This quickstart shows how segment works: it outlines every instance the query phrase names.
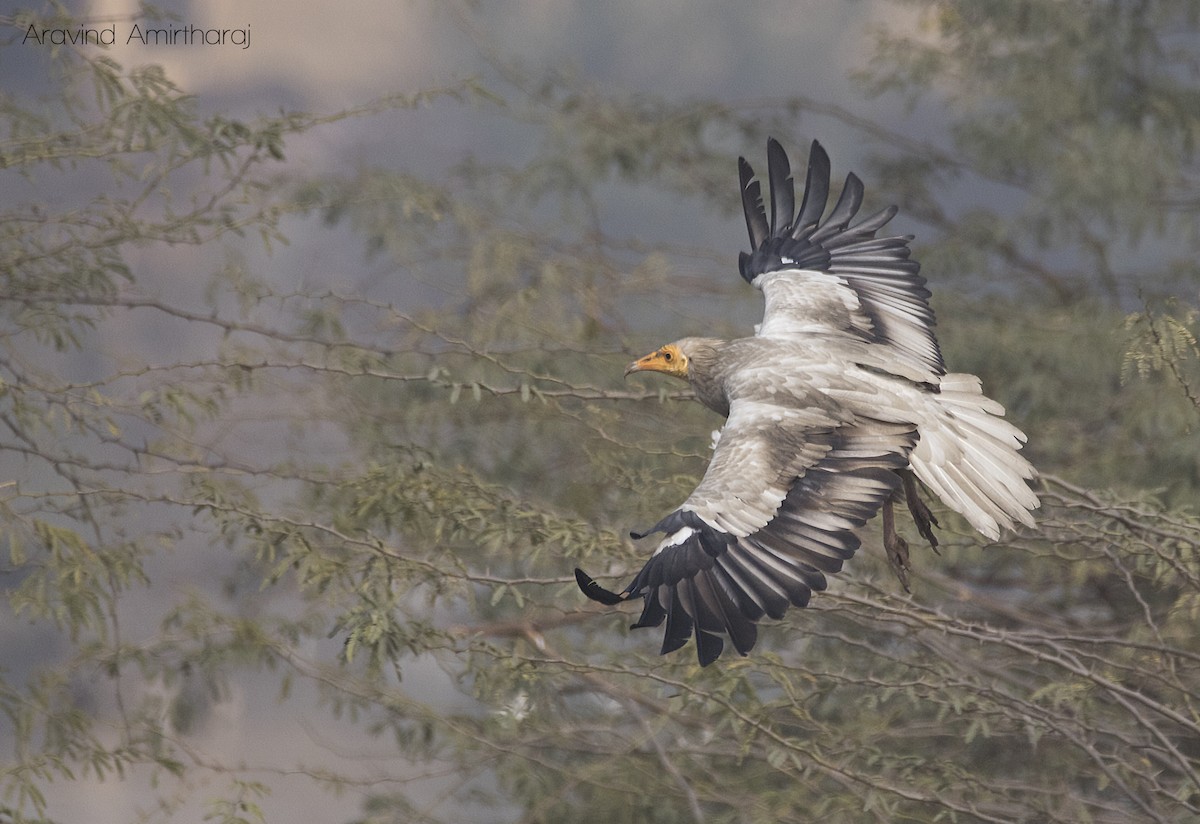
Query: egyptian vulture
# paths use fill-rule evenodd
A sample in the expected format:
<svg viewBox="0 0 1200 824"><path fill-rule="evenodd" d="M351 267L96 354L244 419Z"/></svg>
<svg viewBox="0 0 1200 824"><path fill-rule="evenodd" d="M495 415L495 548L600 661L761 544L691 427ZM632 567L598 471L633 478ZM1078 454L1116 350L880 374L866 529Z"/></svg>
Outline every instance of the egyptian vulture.
<svg viewBox="0 0 1200 824"><path fill-rule="evenodd" d="M895 533L892 503L904 499L921 534L936 547L932 527L936 522L918 494L917 481L992 541L1019 522L1030 527L1039 501L1028 483L1037 472L1019 452L1026 436L1003 418L1002 405L983 395L978 377L946 372L934 331L934 317L918 263L910 258L909 236L875 237L898 211L894 205L853 224L863 199L863 183L850 173L832 211L822 220L829 196L830 162L819 143L812 144L803 199L797 212L789 161L778 141L767 142L771 208L768 222L759 184L744 157L739 159L741 194L752 250L740 256L740 274L765 295L765 315L754 336L730 341L694 336L670 343L630 364L626 372L656 371L687 380L699 401L726 418L704 477L682 505L636 539L654 532L664 535L649 561L621 592L610 592L577 568L577 581L585 596L608 605L640 597L645 603L634 628L666 625L661 653L673 652L694 636L701 666L719 658L726 634L739 654L746 655L757 642L757 622L765 616L780 619L789 605L803 607L861 544L854 531L882 509L885 550L902 579L908 556L905 542Z"/></svg>

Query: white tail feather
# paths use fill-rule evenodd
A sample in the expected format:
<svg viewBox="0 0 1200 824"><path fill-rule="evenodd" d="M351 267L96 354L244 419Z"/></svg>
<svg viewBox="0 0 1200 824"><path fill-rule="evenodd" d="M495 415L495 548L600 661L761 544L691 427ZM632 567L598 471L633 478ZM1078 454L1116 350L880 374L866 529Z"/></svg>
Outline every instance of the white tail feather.
<svg viewBox="0 0 1200 824"><path fill-rule="evenodd" d="M943 376L938 394L928 395L927 414L918 424L920 439L910 458L911 467L919 479L949 507L963 515L972 526L991 540L999 539L1001 528L1013 528L1016 522L1033 527L1032 511L1041 504L1026 482L1036 477L1036 470L1018 451L1026 439L1021 431L1002 418L1004 410L1000 404L982 394L980 379L972 375L956 373Z"/></svg>

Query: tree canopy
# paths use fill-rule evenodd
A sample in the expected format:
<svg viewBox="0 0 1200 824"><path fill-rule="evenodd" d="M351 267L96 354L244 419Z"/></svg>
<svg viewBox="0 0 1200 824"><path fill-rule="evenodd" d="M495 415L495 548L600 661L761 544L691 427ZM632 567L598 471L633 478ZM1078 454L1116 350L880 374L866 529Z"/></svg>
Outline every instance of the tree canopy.
<svg viewBox="0 0 1200 824"><path fill-rule="evenodd" d="M605 87L561 66L533 67L496 47L472 3L445 7L489 69L482 77L396 93L337 111L236 117L210 112L158 66L125 66L103 50L65 47L43 53L53 69L49 94L0 94L0 462L0 585L6 617L0 636L0 821L64 821L72 787L136 786L140 820L272 821L282 796L353 798L353 822L1192 821L1200 812L1200 602L1200 440L1198 79L1199 13L1193 3L927 2L903 4L909 27L882 28L861 85L932 116L877 123L823 100L679 100ZM768 135L800 147L823 118L861 140L869 204L899 203L933 293L950 368L976 373L1030 437L1028 454L1041 471L1039 526L990 545L942 510L941 554L915 553L911 594L891 576L874 524L832 588L762 631L754 654L700 670L689 650L660 658L657 636L625 630L637 612L600 609L582 599L570 570L579 564L615 582L650 551L626 535L679 505L703 470L718 421L678 386L620 377L628 358L687 333L748 334L761 298L736 275L736 252L679 225L739 221L734 158L759 155ZM290 160L292 146L339 124L426 117L446 109L520 136L527 151L473 155L436 169L408 150L394 163L318 169ZM289 243L325 236L354 244L334 273L289 256ZM22 13L0 18L9 34L53 22ZM662 214L663 227L613 216Z"/></svg>

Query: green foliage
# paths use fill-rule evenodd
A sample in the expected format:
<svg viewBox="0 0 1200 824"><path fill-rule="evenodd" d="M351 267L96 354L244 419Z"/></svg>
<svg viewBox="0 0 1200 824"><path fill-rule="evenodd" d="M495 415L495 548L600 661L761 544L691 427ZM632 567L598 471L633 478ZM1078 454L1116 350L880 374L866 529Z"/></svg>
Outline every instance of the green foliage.
<svg viewBox="0 0 1200 824"><path fill-rule="evenodd" d="M732 255L647 236L612 237L597 207L603 189L632 197L644 180L663 187L681 213L731 207L728 141L790 135L801 102L755 112L597 90L565 71L538 77L491 53L500 81L418 91L326 116L286 114L252 123L198 115L194 101L153 66L134 70L65 50L56 59L63 85L55 112L8 99L0 168L50 184L68 169L103 174L75 205L9 204L0 221L0 456L13 479L0 485L6 637L45 653L0 669L0 810L13 822L51 820L63 786L144 781L161 820L268 821L290 775L304 776L304 793L358 794L361 821L826 822L1191 821L1200 813L1200 522L1190 506L1198 486L1195 307L1151 298L1137 315L1122 309L1119 292L1137 271L1150 295L1194 276L1195 240L1184 219L1195 112L1166 28L1197 23L1170 3L1141 19L1118 5L927 3L923 38L882 37L878 86L944 94L957 118L953 156L924 149L879 167L914 215L936 229L919 253L934 287L950 367L978 373L1032 437L1028 450L1045 474L1039 527L989 547L944 511L941 556L917 554L913 594L895 584L871 527L861 553L811 607L763 627L755 654L700 670L688 650L661 659L655 632L627 632L634 608L602 610L583 602L570 571L577 563L622 581L649 551L622 536L676 506L702 471L717 421L676 387L619 378L630 357L686 331L747 332L759 299L733 274ZM326 124L437 100L518 120L537 149L522 164L469 162L434 172L412 157L342 176L286 167L288 139ZM303 231L350 230L389 288L300 287L245 262L243 233L274 247ZM205 733L246 694L257 700L230 724L250 739L267 694L277 721L335 724L338 746L275 752L262 764L211 747ZM202 300L155 279L132 252L184 248L209 285ZM937 193L957 173L1021 191L1016 208L947 209ZM1122 81L1150 90L1125 110ZM150 351L138 334L187 345ZM1136 247L1154 254L1121 270Z"/></svg>
<svg viewBox="0 0 1200 824"><path fill-rule="evenodd" d="M1167 373L1195 410L1200 410L1200 392L1197 388L1197 369L1200 365L1200 347L1195 330L1200 326L1200 309L1182 306L1178 300L1168 300L1164 311L1156 311L1148 307L1144 311L1128 315L1125 326L1129 336L1129 345L1122 364L1122 380L1130 381L1134 374L1144 380L1158 374Z"/></svg>

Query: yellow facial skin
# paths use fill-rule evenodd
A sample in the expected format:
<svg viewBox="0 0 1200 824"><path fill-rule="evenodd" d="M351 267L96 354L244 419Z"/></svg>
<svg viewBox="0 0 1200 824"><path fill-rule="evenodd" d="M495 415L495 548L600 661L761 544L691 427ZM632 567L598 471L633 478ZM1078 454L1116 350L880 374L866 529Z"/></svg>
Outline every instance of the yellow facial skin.
<svg viewBox="0 0 1200 824"><path fill-rule="evenodd" d="M625 377L634 372L647 371L660 372L686 380L688 376L688 359L675 344L667 344L659 349L631 363L625 371Z"/></svg>

